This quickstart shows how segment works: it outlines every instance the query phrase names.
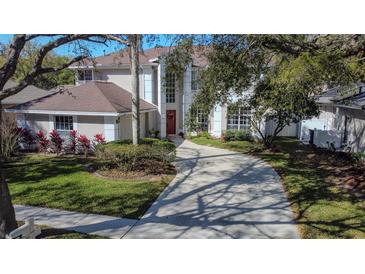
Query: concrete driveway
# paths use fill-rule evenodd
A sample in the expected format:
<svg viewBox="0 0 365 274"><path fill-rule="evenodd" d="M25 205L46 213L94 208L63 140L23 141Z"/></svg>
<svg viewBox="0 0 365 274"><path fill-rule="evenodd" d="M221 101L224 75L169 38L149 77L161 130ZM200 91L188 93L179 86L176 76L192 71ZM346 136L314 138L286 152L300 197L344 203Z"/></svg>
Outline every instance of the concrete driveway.
<svg viewBox="0 0 365 274"><path fill-rule="evenodd" d="M178 146L176 164L178 172L176 177L155 202L140 221L139 220L123 238L299 238L296 225L293 220L293 215L278 175L270 166L259 159L251 156L226 150L197 145L185 140Z"/></svg>

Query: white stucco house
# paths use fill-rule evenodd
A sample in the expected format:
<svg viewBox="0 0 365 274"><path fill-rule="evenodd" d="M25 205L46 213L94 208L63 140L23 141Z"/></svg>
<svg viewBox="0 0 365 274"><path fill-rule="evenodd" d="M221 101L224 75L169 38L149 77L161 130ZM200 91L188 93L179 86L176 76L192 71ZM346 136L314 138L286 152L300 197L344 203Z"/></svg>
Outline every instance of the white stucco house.
<svg viewBox="0 0 365 274"><path fill-rule="evenodd" d="M342 150L354 152L365 152L365 85L361 84L357 84L350 87L337 87L326 90L316 99L320 109L320 115L311 119L301 121L300 139L305 142L312 142L317 146L327 148L333 147L338 150Z"/></svg>
<svg viewBox="0 0 365 274"><path fill-rule="evenodd" d="M36 131L41 130L47 133L54 129L66 134L73 129L92 138L95 134L102 133L108 141L131 138L131 78L129 57L125 50L107 55L98 57L91 61L75 64L70 67L76 72L75 86L42 98L18 105L7 110L17 114L18 125ZM148 135L149 130L159 130L161 138L187 131L185 121L190 107L199 86L196 80L200 69L208 65L203 52L196 50L193 56L193 62L187 66L183 77L178 81L174 75L165 70L164 56L172 48L168 47L148 49L140 54L140 87L141 109L141 136L144 137ZM250 130L251 113L249 109L241 108L234 114L228 115L227 106L217 106L207 115L198 112L197 120L201 129L208 131L212 135L219 138L226 129L239 129ZM298 136L298 125L292 125L284 129L281 135L292 136ZM263 126L268 130L273 126L267 123Z"/></svg>

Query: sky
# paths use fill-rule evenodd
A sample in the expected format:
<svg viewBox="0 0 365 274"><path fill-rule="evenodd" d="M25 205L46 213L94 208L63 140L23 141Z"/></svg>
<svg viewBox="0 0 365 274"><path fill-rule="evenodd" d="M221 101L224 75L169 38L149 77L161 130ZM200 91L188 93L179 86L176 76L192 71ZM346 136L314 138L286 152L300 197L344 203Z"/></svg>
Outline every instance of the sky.
<svg viewBox="0 0 365 274"><path fill-rule="evenodd" d="M110 53L118 50L120 47L117 42L110 42L108 46L105 46L100 44L90 43L86 43L91 51L92 56L98 56ZM145 43L144 48L150 48L156 46L156 45L161 46L165 46L170 45L171 41L170 42L171 35L169 36L160 34L155 37L157 37L156 42L152 43ZM61 55L65 55L70 56L75 55L71 47L67 45L55 49L55 53ZM11 40L13 36L12 34L0 34L0 44L8 44ZM33 40L40 44L45 44L51 39L47 37L40 37Z"/></svg>

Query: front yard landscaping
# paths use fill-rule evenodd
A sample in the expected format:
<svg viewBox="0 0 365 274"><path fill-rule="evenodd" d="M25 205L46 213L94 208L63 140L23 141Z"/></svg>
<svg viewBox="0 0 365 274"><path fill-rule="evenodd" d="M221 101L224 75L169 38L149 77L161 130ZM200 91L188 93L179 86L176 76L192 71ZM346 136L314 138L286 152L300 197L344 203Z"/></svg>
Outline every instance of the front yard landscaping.
<svg viewBox="0 0 365 274"><path fill-rule="evenodd" d="M301 236L305 238L365 238L365 203L363 175L364 171L357 168L351 160L337 153L300 144L297 139L287 138L281 138L275 142L275 149L268 151L261 144L249 141L232 141L223 143L219 140L205 137L196 137L191 139L193 143L232 150L257 156L271 164L281 177L288 197L296 216L296 221L299 225Z"/></svg>
<svg viewBox="0 0 365 274"><path fill-rule="evenodd" d="M87 166L91 164L96 166L100 165L101 160L95 157L85 159L84 157L76 155L71 155L37 154L33 153L31 154L23 154L15 157L6 164L5 171L9 184L10 190L14 204L28 205L62 209L79 212L100 214L137 219L141 217L162 191L174 177L174 170L169 170L166 174L163 172L152 178L114 179L98 176L87 170ZM104 172L108 175L107 171L104 168ZM124 144L119 144L119 148ZM118 167L113 165L113 169Z"/></svg>

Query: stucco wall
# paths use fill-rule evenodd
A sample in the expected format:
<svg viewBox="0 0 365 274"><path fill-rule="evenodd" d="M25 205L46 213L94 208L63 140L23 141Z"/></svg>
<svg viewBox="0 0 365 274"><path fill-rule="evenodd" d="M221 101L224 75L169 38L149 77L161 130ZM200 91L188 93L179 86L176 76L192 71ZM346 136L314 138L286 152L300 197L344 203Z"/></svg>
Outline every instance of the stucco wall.
<svg viewBox="0 0 365 274"><path fill-rule="evenodd" d="M124 115L119 118L120 123L119 124L119 135L121 140L130 139L132 139L132 122L131 115ZM140 134L141 138L147 137L148 133L146 126L149 125L149 130L150 129L152 129L151 124L150 126L148 121L147 123L146 121L147 115L151 115L153 113L141 113L140 118Z"/></svg>
<svg viewBox="0 0 365 274"><path fill-rule="evenodd" d="M100 69L94 71L94 79L97 80L112 82L125 89L128 91L132 91L131 82L131 74L129 69ZM140 72L140 94L141 98L144 98L144 77L142 69Z"/></svg>
<svg viewBox="0 0 365 274"><path fill-rule="evenodd" d="M338 126L344 131L345 118L347 115L350 119L348 121L348 139L347 146L348 144L353 152L365 152L365 113L363 110L351 109L339 108L339 118L337 122Z"/></svg>
<svg viewBox="0 0 365 274"><path fill-rule="evenodd" d="M36 132L40 131L40 130L48 134L50 130L49 127L49 115L47 114L25 114L24 116L26 124L26 127L30 129L31 131Z"/></svg>
<svg viewBox="0 0 365 274"><path fill-rule="evenodd" d="M77 130L79 134L87 135L86 136L90 139L94 139L92 138L96 135L94 134L100 134L100 133L104 135L104 117L102 116L78 116L77 119Z"/></svg>

